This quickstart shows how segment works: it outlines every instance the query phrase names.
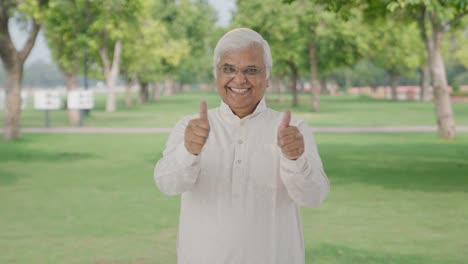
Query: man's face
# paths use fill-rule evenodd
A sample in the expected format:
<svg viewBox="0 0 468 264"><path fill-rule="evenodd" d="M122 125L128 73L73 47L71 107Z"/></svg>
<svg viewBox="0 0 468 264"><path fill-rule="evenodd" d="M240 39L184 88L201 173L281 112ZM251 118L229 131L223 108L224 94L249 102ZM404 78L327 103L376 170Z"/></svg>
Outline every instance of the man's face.
<svg viewBox="0 0 468 264"><path fill-rule="evenodd" d="M263 48L259 45L255 45L242 50L229 52L222 54L219 64L217 66L217 74L216 85L223 102L227 104L236 115L242 118L252 113L263 96L268 83L266 76L266 71L263 59Z"/></svg>

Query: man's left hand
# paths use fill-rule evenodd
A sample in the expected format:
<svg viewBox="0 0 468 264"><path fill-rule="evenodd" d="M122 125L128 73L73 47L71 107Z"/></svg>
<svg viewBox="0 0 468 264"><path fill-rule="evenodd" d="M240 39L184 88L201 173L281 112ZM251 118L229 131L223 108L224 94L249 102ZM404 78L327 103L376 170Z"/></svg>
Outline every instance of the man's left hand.
<svg viewBox="0 0 468 264"><path fill-rule="evenodd" d="M278 135L277 142L283 153L287 159L294 160L298 159L304 152L304 140L303 136L299 130L296 126L290 126L289 124L291 119L291 115L290 111L285 111L284 115L280 125L278 129Z"/></svg>

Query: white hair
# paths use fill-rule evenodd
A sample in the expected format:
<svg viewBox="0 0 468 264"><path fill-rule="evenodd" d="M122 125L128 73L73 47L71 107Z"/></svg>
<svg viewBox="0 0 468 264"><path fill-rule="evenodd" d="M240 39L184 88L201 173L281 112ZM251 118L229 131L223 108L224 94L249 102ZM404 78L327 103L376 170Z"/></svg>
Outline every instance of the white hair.
<svg viewBox="0 0 468 264"><path fill-rule="evenodd" d="M266 40L264 40L262 36L254 30L246 28L238 28L228 32L221 37L216 46L214 50L213 63L214 76L217 78L217 65L219 64L222 55L228 52L243 50L252 46L259 45L263 48L263 60L265 65L266 77L269 78L271 71L273 62L272 57L269 46Z"/></svg>

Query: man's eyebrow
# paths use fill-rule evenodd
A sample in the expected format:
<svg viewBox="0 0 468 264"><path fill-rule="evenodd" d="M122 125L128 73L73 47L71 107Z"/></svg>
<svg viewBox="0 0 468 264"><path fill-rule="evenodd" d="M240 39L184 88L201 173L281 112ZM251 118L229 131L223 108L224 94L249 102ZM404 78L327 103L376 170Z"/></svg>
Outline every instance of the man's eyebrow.
<svg viewBox="0 0 468 264"><path fill-rule="evenodd" d="M221 66L229 66L234 67L234 65L227 63L225 63Z"/></svg>
<svg viewBox="0 0 468 264"><path fill-rule="evenodd" d="M259 68L257 65L249 65L245 67Z"/></svg>

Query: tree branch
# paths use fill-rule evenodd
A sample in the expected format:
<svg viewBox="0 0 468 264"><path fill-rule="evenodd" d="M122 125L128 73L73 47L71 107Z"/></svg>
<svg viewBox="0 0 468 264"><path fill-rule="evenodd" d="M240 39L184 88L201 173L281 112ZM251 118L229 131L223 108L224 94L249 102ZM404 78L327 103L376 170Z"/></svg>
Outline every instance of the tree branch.
<svg viewBox="0 0 468 264"><path fill-rule="evenodd" d="M450 25L452 25L456 23L465 16L468 15L468 9L466 10L463 12L462 12L454 17L454 18L447 23Z"/></svg>
<svg viewBox="0 0 468 264"><path fill-rule="evenodd" d="M465 10L465 11L458 14L451 20L447 22L442 24L442 27L444 31L446 30L452 25L460 20L466 15L468 15L468 10Z"/></svg>
<svg viewBox="0 0 468 264"><path fill-rule="evenodd" d="M8 14L9 10L12 6L10 3L6 2L0 4L1 9L0 12L0 57L6 67L6 68L10 68L16 62L14 62L17 55L17 51L12 41L8 28L9 15Z"/></svg>
<svg viewBox="0 0 468 264"><path fill-rule="evenodd" d="M18 53L18 57L20 61L21 64L24 63L24 62L30 53L33 47L39 31L41 27L40 23L39 25L33 18L33 28L31 32L30 32L27 40L24 46L20 52Z"/></svg>
<svg viewBox="0 0 468 264"><path fill-rule="evenodd" d="M109 57L108 57L106 49L104 47L100 47L102 48L99 48L99 53L102 60L104 66L104 70L106 77L107 78L108 78L110 71L111 66L110 65Z"/></svg>

